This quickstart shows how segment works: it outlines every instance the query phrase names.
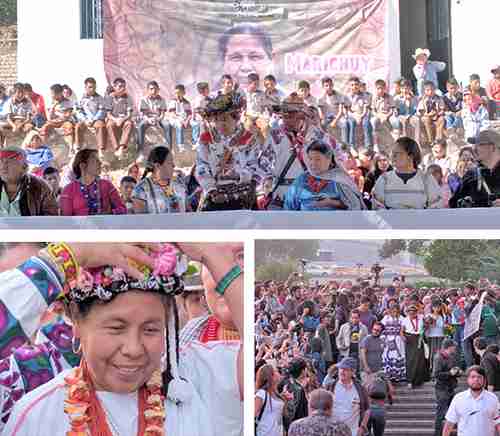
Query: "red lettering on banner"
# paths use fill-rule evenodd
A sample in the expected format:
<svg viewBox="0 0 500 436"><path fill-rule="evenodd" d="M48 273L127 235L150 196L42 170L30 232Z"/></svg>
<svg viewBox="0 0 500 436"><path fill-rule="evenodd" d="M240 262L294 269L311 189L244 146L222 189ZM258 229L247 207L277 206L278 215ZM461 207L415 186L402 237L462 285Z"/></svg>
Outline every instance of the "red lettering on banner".
<svg viewBox="0 0 500 436"><path fill-rule="evenodd" d="M292 74L301 73L300 60L300 54L288 53L287 53L285 57L285 73L288 74Z"/></svg>
<svg viewBox="0 0 500 436"><path fill-rule="evenodd" d="M300 75L323 74L336 74L340 73L349 74L355 74L361 76L368 73L370 70L371 58L366 56L356 55L337 55L333 56L327 55L309 55L302 53L287 53L285 56L285 72L288 76L296 74Z"/></svg>

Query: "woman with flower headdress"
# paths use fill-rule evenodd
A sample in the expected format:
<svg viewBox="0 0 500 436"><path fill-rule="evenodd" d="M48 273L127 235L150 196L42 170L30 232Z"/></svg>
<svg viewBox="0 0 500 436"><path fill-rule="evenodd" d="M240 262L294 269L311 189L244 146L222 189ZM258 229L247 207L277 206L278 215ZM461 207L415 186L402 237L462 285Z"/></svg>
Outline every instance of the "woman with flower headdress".
<svg viewBox="0 0 500 436"><path fill-rule="evenodd" d="M199 244L185 244L177 247L167 244L150 248L149 254L127 244L105 244L97 249L89 244L53 244L17 269L3 273L2 302L8 302L8 295L14 291L25 299L23 310L29 314L9 310L7 318L13 318L12 314L21 315L19 321L9 319L10 334L33 328L45 306L61 296L73 323L73 351L81 354L80 366L62 372L51 381L30 393L17 402L3 433L7 435L46 435L48 427L53 435L182 435L215 435L214 419L206 413L208 398L201 398L199 393L204 382L203 364L192 351L188 357L178 356L177 313L173 296L183 289L182 273L186 268L185 257L180 255L179 247L192 258L208 264L219 283L218 289L225 294L229 304L241 304L242 283L241 270L236 274L231 250L226 250L225 261L215 253L225 251L216 246L204 247ZM18 375L12 374L10 381L3 377L0 389L4 400L3 409L11 407L8 403L19 399L20 394L8 388L21 383ZM215 350L210 357L221 369L228 361ZM62 371L57 366L57 349L52 356L54 373ZM121 267L95 267L108 262ZM8 352L7 338L1 338L4 345L3 353ZM220 272L230 264L232 275ZM19 367L30 373L23 365L23 359L18 358ZM39 351L50 351L48 344Z"/></svg>
<svg viewBox="0 0 500 436"><path fill-rule="evenodd" d="M307 147L305 158L307 169L303 174L296 178L286 194L284 208L288 210L340 210L344 209L355 210L365 209L362 196L350 178L341 165L336 163L332 149L327 143L320 141L314 141Z"/></svg>
<svg viewBox="0 0 500 436"><path fill-rule="evenodd" d="M201 132L197 146L196 177L203 190L200 206L201 211L252 209L256 207L256 184L266 173L266 169L261 166L258 158L262 145L262 136L257 128L249 130L239 121L244 103L237 93L230 92L226 94L220 94L208 103L200 112L206 121L204 125L205 130Z"/></svg>

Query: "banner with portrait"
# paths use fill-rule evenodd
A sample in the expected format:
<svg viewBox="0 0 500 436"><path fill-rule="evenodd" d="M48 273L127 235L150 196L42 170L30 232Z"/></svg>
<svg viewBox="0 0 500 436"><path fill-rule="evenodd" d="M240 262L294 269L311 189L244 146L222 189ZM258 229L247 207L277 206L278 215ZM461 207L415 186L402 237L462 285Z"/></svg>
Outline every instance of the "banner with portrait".
<svg viewBox="0 0 500 436"><path fill-rule="evenodd" d="M311 82L313 95L321 95L321 77L330 76L336 79L338 88L344 88L350 76L357 75L372 85L376 79L395 79L400 70L399 25L399 5L397 0L311 0L307 1L237 0L104 0L104 58L106 75L110 82L117 77L125 78L133 95L137 97L143 94L148 81L155 80L159 82L162 94L171 95L176 84L184 84L190 97L196 96L196 82L209 82L212 91L218 89L222 73L231 74L241 87L245 87L248 73L257 72L262 80L266 74L273 74L284 91L292 91L300 79Z"/></svg>

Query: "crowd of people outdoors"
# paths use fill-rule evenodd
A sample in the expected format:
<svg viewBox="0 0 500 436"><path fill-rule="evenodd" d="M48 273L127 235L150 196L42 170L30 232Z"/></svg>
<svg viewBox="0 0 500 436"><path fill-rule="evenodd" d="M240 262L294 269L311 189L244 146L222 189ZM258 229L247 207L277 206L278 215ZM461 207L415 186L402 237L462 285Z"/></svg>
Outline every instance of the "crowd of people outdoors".
<svg viewBox="0 0 500 436"><path fill-rule="evenodd" d="M0 378L0 434L7 436L27 435L175 435L196 436L221 434L239 436L243 434L243 352L241 340L243 328L243 247L242 243L191 243L187 244L159 243L60 243L0 243L0 307L2 312ZM192 261L202 267L195 276L201 284L189 287L184 283L192 277Z"/></svg>
<svg viewBox="0 0 500 436"><path fill-rule="evenodd" d="M255 284L255 348L256 378L255 411L257 436L306 436L310 435L365 436L383 436L386 423L386 405L394 402L398 385L417 391L425 383L433 380L436 400L435 423L435 436L451 436L456 426L459 436L494 436L500 433L500 403L493 391L500 391L500 287L484 279L452 288L417 288L406 283L404 276L394 277L390 286L382 286L379 281L360 277L355 280L326 280L320 283L305 282L300 273L294 273L285 281L269 280ZM458 378L465 376L469 390L455 394ZM469 414L472 409L478 415L471 419Z"/></svg>
<svg viewBox="0 0 500 436"><path fill-rule="evenodd" d="M246 209L325 210L408 209L500 206L500 135L491 124L500 114L500 66L494 66L487 88L483 88L478 74L471 75L469 83L462 87L455 78L448 78L445 92L438 87L438 73L446 67L444 63L430 60L430 51L417 48L412 78L401 78L390 84L381 79L370 85L358 77L351 77L345 90L335 89L335 77L321 77L323 95L311 95L311 84L303 79L295 84L292 92L286 95L278 79L272 75L261 77L254 72L248 74L244 89L229 73L222 76L220 89L211 90L208 82L197 83L198 94L188 101L184 85L179 84L171 91L172 99L163 98L157 81L148 82L138 102L129 94L125 80L116 77L103 95L98 94L96 80L91 77L84 80L85 93L79 100L68 85L53 84L50 88L50 104L28 84L16 83L9 91L0 85L0 216L164 213ZM111 151L119 159L133 151L136 161L118 183L101 174ZM55 131L61 135L70 157L69 163L57 161L49 141ZM196 156L190 168L175 167L175 155L190 147ZM155 128L163 137L163 143L146 146L147 132ZM24 139L21 148L12 144L16 135ZM464 145L456 150L450 146L458 137ZM87 144L88 135L95 135L96 148ZM382 140L384 130L391 139L389 145ZM138 147L130 147L134 137Z"/></svg>

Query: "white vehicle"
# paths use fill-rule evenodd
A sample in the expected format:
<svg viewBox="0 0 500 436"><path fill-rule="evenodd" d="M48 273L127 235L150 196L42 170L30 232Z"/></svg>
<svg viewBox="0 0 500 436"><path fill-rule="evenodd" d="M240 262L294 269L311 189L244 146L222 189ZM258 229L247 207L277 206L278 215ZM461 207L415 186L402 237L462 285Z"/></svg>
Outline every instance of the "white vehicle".
<svg viewBox="0 0 500 436"><path fill-rule="evenodd" d="M328 268L323 266L311 264L307 265L306 264L305 272L314 276L327 277L331 275L331 270Z"/></svg>

